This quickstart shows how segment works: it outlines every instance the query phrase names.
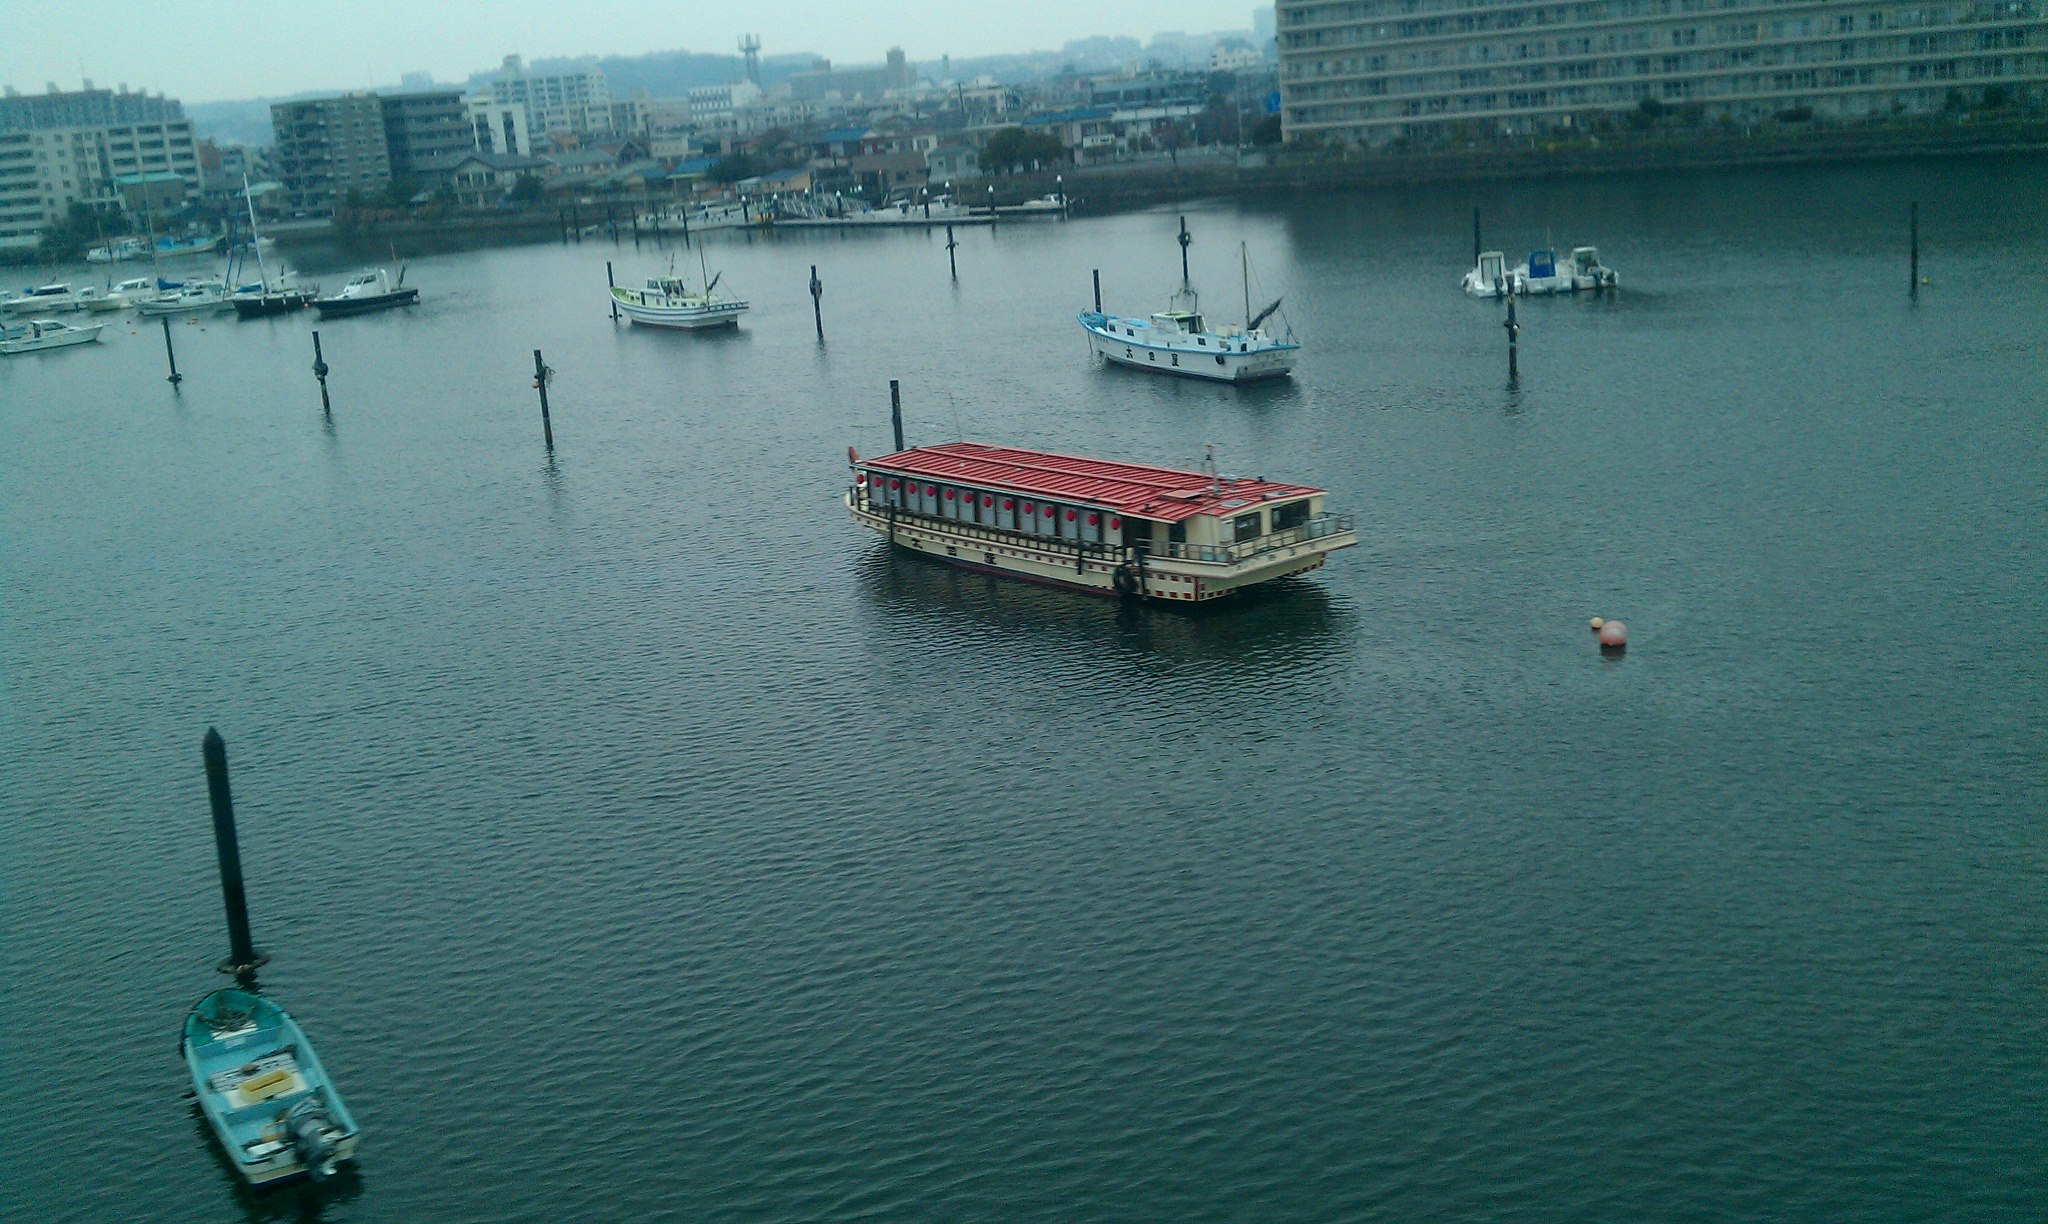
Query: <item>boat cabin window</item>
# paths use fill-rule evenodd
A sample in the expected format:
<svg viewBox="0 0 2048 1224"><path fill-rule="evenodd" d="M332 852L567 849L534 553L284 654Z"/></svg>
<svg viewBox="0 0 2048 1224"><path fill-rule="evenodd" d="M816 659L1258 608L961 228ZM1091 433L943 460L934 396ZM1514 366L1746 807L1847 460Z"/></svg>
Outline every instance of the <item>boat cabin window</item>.
<svg viewBox="0 0 2048 1224"><path fill-rule="evenodd" d="M1303 500L1275 507L1271 511L1273 531L1277 533L1297 527L1306 522L1309 516L1309 501Z"/></svg>
<svg viewBox="0 0 2048 1224"><path fill-rule="evenodd" d="M1233 535L1235 540L1250 540L1262 534L1260 528L1261 514L1255 511L1248 514L1236 516L1233 522Z"/></svg>

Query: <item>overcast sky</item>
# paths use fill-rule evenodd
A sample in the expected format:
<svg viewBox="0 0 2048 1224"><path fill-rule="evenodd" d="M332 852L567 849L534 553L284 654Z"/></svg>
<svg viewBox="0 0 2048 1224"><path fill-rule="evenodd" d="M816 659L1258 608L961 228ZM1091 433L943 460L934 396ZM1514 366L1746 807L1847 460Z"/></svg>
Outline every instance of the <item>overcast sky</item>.
<svg viewBox="0 0 2048 1224"><path fill-rule="evenodd" d="M50 79L75 90L82 75L102 87L124 82L194 103L396 82L403 72L424 70L447 82L497 65L505 55L639 54L663 49L732 54L740 33L759 33L765 54L814 52L844 63L879 62L889 45L902 45L913 60L1059 48L1066 41L1096 35L1150 36L1160 30L1201 31L1250 27L1253 0L1039 0L981 3L971 0L750 0L746 3L665 0L310 0L0 0L0 83L39 93Z"/></svg>

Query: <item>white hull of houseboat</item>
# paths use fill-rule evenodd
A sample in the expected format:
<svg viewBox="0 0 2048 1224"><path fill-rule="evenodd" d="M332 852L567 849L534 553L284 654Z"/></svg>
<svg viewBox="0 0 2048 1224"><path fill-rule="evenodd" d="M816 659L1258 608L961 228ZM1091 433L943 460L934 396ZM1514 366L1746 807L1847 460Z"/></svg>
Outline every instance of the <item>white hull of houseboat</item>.
<svg viewBox="0 0 2048 1224"><path fill-rule="evenodd" d="M1157 373L1232 383L1245 383L1289 376L1294 365L1299 346L1294 344L1273 344L1252 347L1245 351L1220 351L1183 345L1163 345L1112 335L1092 323L1083 322L1092 353L1116 364Z"/></svg>
<svg viewBox="0 0 2048 1224"><path fill-rule="evenodd" d="M749 303L737 300L715 302L705 306L673 307L641 305L615 292L614 297L621 312L636 324L686 330L700 330L724 327L736 327L741 316L749 310Z"/></svg>
<svg viewBox="0 0 2048 1224"><path fill-rule="evenodd" d="M1202 603L1225 598L1246 588L1321 568L1330 552L1358 543L1348 519L1332 522L1316 536L1303 531L1254 551L1223 546L1189 551L1190 557L1147 556L1141 567L1130 553L1098 548L1070 540L1043 538L899 512L892 522L885 508L871 506L857 488L842 499L853 519L906 551L972 571L1025 580L1100 596L1137 596L1167 602ZM1198 551L1215 559L1206 561L1195 558Z"/></svg>

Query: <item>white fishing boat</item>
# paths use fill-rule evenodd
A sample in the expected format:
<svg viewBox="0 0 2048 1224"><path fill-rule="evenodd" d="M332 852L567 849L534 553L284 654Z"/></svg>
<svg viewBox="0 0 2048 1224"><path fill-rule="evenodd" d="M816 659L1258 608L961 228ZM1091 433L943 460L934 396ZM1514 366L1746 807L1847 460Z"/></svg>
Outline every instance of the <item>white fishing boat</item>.
<svg viewBox="0 0 2048 1224"><path fill-rule="evenodd" d="M229 308L230 297L225 286L220 280L211 278L186 282L135 303L138 314L149 317L208 313Z"/></svg>
<svg viewBox="0 0 2048 1224"><path fill-rule="evenodd" d="M1100 307L1077 316L1094 354L1116 364L1167 374L1236 383L1283 377L1290 373L1301 345L1294 340L1291 325L1283 337L1270 334L1260 326L1280 308L1280 298L1255 313L1251 309L1249 257L1241 243L1246 321L1243 325L1219 325L1210 331L1200 310L1198 296L1187 280L1186 257L1187 233L1184 224L1181 233L1184 278L1181 288L1170 299L1168 309L1143 319L1108 315Z"/></svg>
<svg viewBox="0 0 2048 1224"><path fill-rule="evenodd" d="M0 340L0 354L11 355L66 347L97 341L100 333L108 324L100 323L76 326L55 319L33 319L21 329L8 329L17 333Z"/></svg>
<svg viewBox="0 0 2048 1224"><path fill-rule="evenodd" d="M0 308L9 313L45 315L72 311L79 308L72 286L68 283L52 283L32 288L0 303Z"/></svg>
<svg viewBox="0 0 2048 1224"><path fill-rule="evenodd" d="M1320 568L1332 552L1358 543L1353 519L1327 511L1325 490L1218 473L1211 454L1207 471L1189 471L966 442L916 447L871 460L849 451L851 482L844 499L852 519L906 551L963 568L1108 596L1192 603L1212 602L1258 584Z"/></svg>
<svg viewBox="0 0 2048 1224"><path fill-rule="evenodd" d="M1460 287L1469 295L1484 298L1502 297L1520 292L1517 272L1506 267L1504 252L1488 251L1480 254L1473 269L1464 274Z"/></svg>
<svg viewBox="0 0 2048 1224"><path fill-rule="evenodd" d="M722 274L706 275L702 292L692 291L682 277L676 275L672 263L667 275L647 278L642 288L613 287L611 295L619 310L635 324L691 330L698 330L737 325L739 319L749 308L749 302L716 292ZM704 270L702 249L699 245L700 270Z"/></svg>
<svg viewBox="0 0 2048 1224"><path fill-rule="evenodd" d="M1573 249L1568 270L1573 282L1573 289L1580 291L1599 291L1618 288L1618 274L1601 263L1597 247L1581 246Z"/></svg>
<svg viewBox="0 0 2048 1224"><path fill-rule="evenodd" d="M419 297L419 289L403 285L405 270L402 266L395 282L386 269L379 267L354 274L341 291L333 297L317 299L312 303L321 318L344 317L381 311L416 304Z"/></svg>

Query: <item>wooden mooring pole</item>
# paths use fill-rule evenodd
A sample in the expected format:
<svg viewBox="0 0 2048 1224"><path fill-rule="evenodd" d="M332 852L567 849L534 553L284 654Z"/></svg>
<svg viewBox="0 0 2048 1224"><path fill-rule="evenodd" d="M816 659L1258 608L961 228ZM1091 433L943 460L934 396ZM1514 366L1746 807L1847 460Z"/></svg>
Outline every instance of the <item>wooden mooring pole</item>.
<svg viewBox="0 0 2048 1224"><path fill-rule="evenodd" d="M900 397L900 384L898 379L891 379L889 385L890 389L892 426L895 448L899 453L905 449Z"/></svg>
<svg viewBox="0 0 2048 1224"><path fill-rule="evenodd" d="M1919 261L1919 237L1918 216L1919 206L1916 200L1911 204L1909 218L1910 265L1909 270L1909 295L1915 297L1920 286Z"/></svg>
<svg viewBox="0 0 2048 1224"><path fill-rule="evenodd" d="M958 245L954 235L954 227L950 223L946 227L947 242L946 247L949 259L949 272L952 279L957 281L957 261L955 252Z"/></svg>
<svg viewBox="0 0 2048 1224"><path fill-rule="evenodd" d="M554 442L552 431L547 387L553 371L543 362L542 350L536 348L533 353L535 368L534 385L538 392L544 431L545 445L549 452L553 451Z"/></svg>
<svg viewBox="0 0 2048 1224"><path fill-rule="evenodd" d="M617 299L615 295L608 292L608 296L611 300L611 321L617 323L620 318ZM613 261L606 261L608 291L615 288Z"/></svg>
<svg viewBox="0 0 2048 1224"><path fill-rule="evenodd" d="M809 292L813 302L814 314L814 323L818 340L822 342L824 337L821 308L822 284L818 274L816 265L810 265Z"/></svg>
<svg viewBox="0 0 2048 1224"><path fill-rule="evenodd" d="M163 331L169 369L167 381L175 386L182 382L182 376L177 369L170 325L169 316L160 316L160 320L163 326Z"/></svg>
<svg viewBox="0 0 2048 1224"><path fill-rule="evenodd" d="M223 972L245 977L269 959L255 949L250 930L224 743L217 729L210 727L203 741L203 755L210 799L222 890L231 946L230 955L216 966Z"/></svg>
<svg viewBox="0 0 2048 1224"><path fill-rule="evenodd" d="M1508 311L1506 320L1503 325L1508 335L1509 374L1511 381L1518 380L1518 339L1520 327L1517 320L1515 299L1511 294L1507 300Z"/></svg>
<svg viewBox="0 0 2048 1224"><path fill-rule="evenodd" d="M327 377L330 367L325 363L321 345L320 333L317 329L312 332L313 345L315 350L315 361L311 369L319 385L323 409L323 414L331 414L331 406L327 386Z"/></svg>
<svg viewBox="0 0 2048 1224"><path fill-rule="evenodd" d="M1094 309L1097 314L1102 313L1102 302L1100 284L1100 269L1092 269L1092 275L1094 294Z"/></svg>

